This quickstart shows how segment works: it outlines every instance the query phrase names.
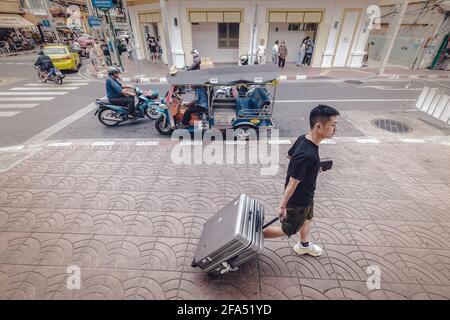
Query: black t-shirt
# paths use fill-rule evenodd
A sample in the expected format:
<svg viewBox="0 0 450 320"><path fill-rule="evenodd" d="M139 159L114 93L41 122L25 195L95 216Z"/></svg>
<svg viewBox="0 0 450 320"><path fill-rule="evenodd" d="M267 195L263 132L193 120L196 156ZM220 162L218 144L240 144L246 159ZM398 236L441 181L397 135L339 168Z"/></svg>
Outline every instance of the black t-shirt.
<svg viewBox="0 0 450 320"><path fill-rule="evenodd" d="M289 149L288 154L291 157L288 168L285 187L286 188L289 182L291 176L300 181L291 197L288 201L287 206L290 207L306 207L310 205L313 200L316 186L316 181L320 167L320 159L318 150L318 146L311 141L306 139L305 135L301 135L296 141L293 146Z"/></svg>

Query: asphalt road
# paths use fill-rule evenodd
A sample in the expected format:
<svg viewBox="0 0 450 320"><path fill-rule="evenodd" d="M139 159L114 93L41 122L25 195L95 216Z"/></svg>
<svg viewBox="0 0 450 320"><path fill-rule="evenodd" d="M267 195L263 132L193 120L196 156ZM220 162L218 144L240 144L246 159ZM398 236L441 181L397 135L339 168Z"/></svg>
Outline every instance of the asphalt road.
<svg viewBox="0 0 450 320"><path fill-rule="evenodd" d="M32 64L34 56L21 56L0 59L0 147L42 142L48 140L96 139L100 140L117 139L140 139L163 138L155 129L154 122L148 119L125 123L113 128L104 127L94 115L95 108L91 102L105 95L104 80L89 80L77 73L67 73L62 88L54 84L39 84ZM450 133L447 129L429 117L416 112L406 112L412 109L401 101L418 98L419 91L405 90L408 81L394 81L343 82L327 81L308 81L282 82L277 90L274 114L275 125L282 137L295 137L308 130L308 119L309 111L320 102L337 108L342 113L336 137L357 137L371 135L384 134L383 130L364 124L376 118L391 118L393 114L400 115L406 120L410 118L415 127L423 125L432 127L427 131L435 135ZM169 87L163 83L149 86L144 84L143 88L157 88L162 94ZM420 133L423 128L416 128L415 132ZM420 118L422 122L416 120Z"/></svg>

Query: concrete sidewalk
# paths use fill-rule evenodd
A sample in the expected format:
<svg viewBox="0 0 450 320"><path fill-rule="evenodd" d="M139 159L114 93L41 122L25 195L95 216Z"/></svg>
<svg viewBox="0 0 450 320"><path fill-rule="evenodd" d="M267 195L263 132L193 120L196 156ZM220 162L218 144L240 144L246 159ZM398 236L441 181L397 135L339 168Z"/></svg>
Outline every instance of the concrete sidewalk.
<svg viewBox="0 0 450 320"><path fill-rule="evenodd" d="M377 75L378 68L374 67L348 68L327 68L299 67L292 63L287 63L285 67L280 69L280 80L305 80L309 79L324 80L350 80L379 79L431 79L435 78L442 79L450 79L450 71L434 70L411 70L400 67L393 66L387 67L384 75ZM144 60L138 60L137 66L135 60L128 60L126 54L121 56L125 71L122 76L125 82L131 82L140 77L142 83L149 84L147 83L165 82L168 66L161 63L156 64L150 61ZM106 77L106 67L100 67L97 74L91 66L84 73L87 77L102 78ZM221 67L234 66L234 64L216 63L214 67Z"/></svg>
<svg viewBox="0 0 450 320"><path fill-rule="evenodd" d="M205 221L240 193L245 192L260 200L267 210L266 221L274 216L282 194L287 163L285 156L290 145L281 141L279 154L280 166L278 173L272 176L261 176L261 166L245 164L176 166L172 162L171 153L176 143L166 139L150 141L80 142L52 143L0 151L2 156L29 151L29 157L0 175L0 299L450 299L450 145L448 141L420 143L388 142L374 144L342 139L321 146L321 156L334 159L334 169L319 175L312 232L313 241L325 248L322 257L298 256L291 250L298 237L265 241L265 251L255 260L245 265L237 272L212 280L190 265ZM81 266L81 289L68 290L67 282L72 265ZM369 265L382 271L380 289L370 290L367 285Z"/></svg>

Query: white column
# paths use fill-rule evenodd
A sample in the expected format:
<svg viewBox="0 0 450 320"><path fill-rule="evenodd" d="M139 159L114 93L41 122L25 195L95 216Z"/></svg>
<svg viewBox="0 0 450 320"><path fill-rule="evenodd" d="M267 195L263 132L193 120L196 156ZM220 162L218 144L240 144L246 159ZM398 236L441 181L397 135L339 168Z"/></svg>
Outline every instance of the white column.
<svg viewBox="0 0 450 320"><path fill-rule="evenodd" d="M330 5L327 9L326 14L324 19L330 26L328 33L328 38L326 43L326 47L323 56L321 66L327 68L332 67L332 63L337 39L343 12L343 6L336 3L334 5Z"/></svg>
<svg viewBox="0 0 450 320"><path fill-rule="evenodd" d="M184 23L180 16L180 4L178 0L174 1L169 1L167 4L168 26L168 33L169 33L171 49L173 65L174 65L178 68L182 68L186 65L184 49L183 48L183 40L181 31L182 23ZM177 24L175 26L175 18Z"/></svg>

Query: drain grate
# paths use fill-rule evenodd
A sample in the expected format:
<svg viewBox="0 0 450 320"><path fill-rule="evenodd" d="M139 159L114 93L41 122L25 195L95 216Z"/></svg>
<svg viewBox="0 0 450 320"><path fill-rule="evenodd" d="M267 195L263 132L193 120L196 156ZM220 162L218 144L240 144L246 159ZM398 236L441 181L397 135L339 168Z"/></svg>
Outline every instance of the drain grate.
<svg viewBox="0 0 450 320"><path fill-rule="evenodd" d="M387 119L376 119L372 121L372 125L373 124L377 127L384 130L395 133L409 133L413 131L412 127L405 123L400 122L395 120Z"/></svg>

